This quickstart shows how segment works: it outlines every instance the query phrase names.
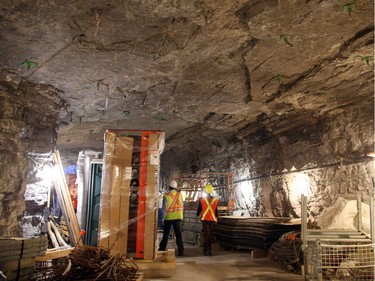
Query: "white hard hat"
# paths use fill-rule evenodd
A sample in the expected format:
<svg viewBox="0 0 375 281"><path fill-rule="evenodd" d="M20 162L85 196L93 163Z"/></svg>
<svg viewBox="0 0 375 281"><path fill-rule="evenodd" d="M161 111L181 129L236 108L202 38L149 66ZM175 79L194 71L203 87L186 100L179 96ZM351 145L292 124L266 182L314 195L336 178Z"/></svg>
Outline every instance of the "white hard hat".
<svg viewBox="0 0 375 281"><path fill-rule="evenodd" d="M177 187L177 182L175 180L171 180L169 183L169 187L176 189Z"/></svg>

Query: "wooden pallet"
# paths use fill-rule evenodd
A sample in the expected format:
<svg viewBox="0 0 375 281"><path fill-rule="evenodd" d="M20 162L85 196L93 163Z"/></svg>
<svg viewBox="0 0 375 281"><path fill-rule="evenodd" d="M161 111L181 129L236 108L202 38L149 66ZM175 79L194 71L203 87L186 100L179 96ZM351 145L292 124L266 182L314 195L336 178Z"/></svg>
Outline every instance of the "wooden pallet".
<svg viewBox="0 0 375 281"><path fill-rule="evenodd" d="M175 249L170 249L166 251L158 251L156 259L152 260L134 260L134 261L138 267L138 269L142 272L145 277L150 278L167 278L171 277L170 274L170 270L176 269L176 264Z"/></svg>
<svg viewBox="0 0 375 281"><path fill-rule="evenodd" d="M71 247L67 247L69 248L49 249L41 256L35 257L35 262L40 262L44 261L51 260L63 257L67 257L73 250L75 248Z"/></svg>
<svg viewBox="0 0 375 281"><path fill-rule="evenodd" d="M142 281L144 280L144 276L142 272L138 273L138 271L132 279L132 281Z"/></svg>

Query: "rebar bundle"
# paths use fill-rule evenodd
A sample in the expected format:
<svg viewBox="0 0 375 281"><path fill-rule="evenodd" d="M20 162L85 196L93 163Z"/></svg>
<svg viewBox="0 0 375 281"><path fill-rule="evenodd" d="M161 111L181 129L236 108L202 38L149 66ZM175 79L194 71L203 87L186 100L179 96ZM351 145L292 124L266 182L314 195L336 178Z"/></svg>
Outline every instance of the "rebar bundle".
<svg viewBox="0 0 375 281"><path fill-rule="evenodd" d="M301 267L303 263L303 254L301 248L302 242L301 237L301 233L293 231L284 234L276 241L272 245L269 249L269 254L271 258L278 262L286 268L290 272L297 273L301 271Z"/></svg>
<svg viewBox="0 0 375 281"><path fill-rule="evenodd" d="M39 278L32 280L58 280L63 281L74 280L107 281L105 280L128 281L133 280L137 272L138 268L136 264L129 258L125 255L116 254L112 256L108 249L101 248L86 245L76 247L68 257L63 259L63 262L56 261L51 263L48 267L46 263L40 270L45 272L45 274L38 274Z"/></svg>

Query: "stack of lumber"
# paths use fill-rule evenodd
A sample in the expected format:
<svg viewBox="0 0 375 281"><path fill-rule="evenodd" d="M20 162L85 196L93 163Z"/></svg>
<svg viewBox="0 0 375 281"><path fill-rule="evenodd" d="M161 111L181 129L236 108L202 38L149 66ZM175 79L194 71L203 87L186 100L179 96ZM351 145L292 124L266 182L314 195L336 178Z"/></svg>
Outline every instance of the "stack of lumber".
<svg viewBox="0 0 375 281"><path fill-rule="evenodd" d="M280 218L246 217L225 216L220 218L214 229L214 234L218 242L221 246L239 249L257 249L266 250L284 233L292 231L300 231L301 226L300 223L291 222L289 218Z"/></svg>
<svg viewBox="0 0 375 281"><path fill-rule="evenodd" d="M29 280L34 270L35 263L34 258L42 254L47 250L48 242L47 236L41 236L43 237L27 238L0 238L0 271L2 271L7 278L8 281L13 280Z"/></svg>

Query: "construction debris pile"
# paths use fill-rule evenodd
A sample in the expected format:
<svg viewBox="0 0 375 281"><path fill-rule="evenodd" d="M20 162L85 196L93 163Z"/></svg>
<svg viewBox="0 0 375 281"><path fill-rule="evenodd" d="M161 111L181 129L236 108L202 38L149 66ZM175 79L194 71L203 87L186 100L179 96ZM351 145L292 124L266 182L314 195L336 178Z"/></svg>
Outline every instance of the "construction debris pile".
<svg viewBox="0 0 375 281"><path fill-rule="evenodd" d="M6 277L8 281L13 280L28 280L32 274L34 270L35 263L34 258L43 254L47 250L48 240L47 236L40 236L42 237L28 238L0 238L0 270Z"/></svg>
<svg viewBox="0 0 375 281"><path fill-rule="evenodd" d="M272 245L269 249L269 256L274 260L279 263L284 267L290 272L297 273L301 272L301 267L303 264L303 253L301 249L303 243L301 237L301 232L292 231L284 234L276 241Z"/></svg>
<svg viewBox="0 0 375 281"><path fill-rule="evenodd" d="M275 218L253 217L244 217L226 216L220 218L214 229L215 236L219 244L224 247L229 247L239 249L257 249L266 250L284 233L292 231L300 231L301 227L299 223L292 222L290 218Z"/></svg>
<svg viewBox="0 0 375 281"><path fill-rule="evenodd" d="M61 258L51 262L44 262L39 264L32 280L36 281L43 280L62 280L60 281L75 280L108 280L127 281L134 280L138 269L137 265L129 258L125 255L118 254L112 255L109 250L91 246L77 246L67 258Z"/></svg>

